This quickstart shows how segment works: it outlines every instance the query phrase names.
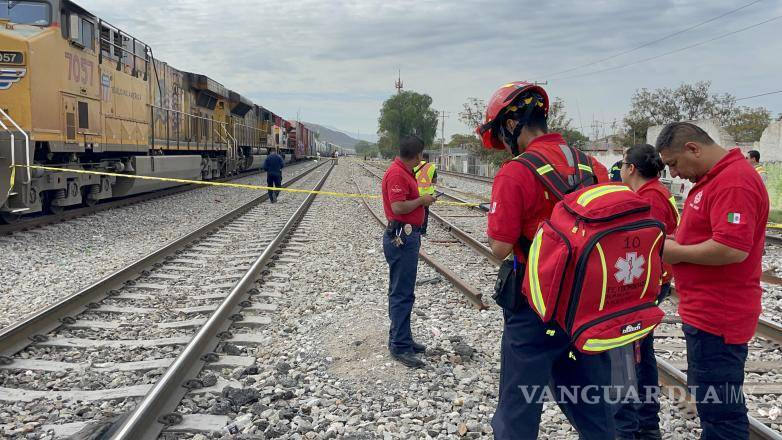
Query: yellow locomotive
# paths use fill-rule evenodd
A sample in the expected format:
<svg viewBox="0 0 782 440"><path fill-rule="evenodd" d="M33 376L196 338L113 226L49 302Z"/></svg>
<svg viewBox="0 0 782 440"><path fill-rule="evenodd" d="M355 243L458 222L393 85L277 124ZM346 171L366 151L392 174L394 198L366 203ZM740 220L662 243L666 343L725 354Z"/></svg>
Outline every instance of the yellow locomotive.
<svg viewBox="0 0 782 440"><path fill-rule="evenodd" d="M168 185L154 181L72 173L43 171L16 166L33 165L191 179L210 179L260 167L268 148L275 147L291 154L294 146L287 139L291 124L207 76L178 70L155 58L149 46L68 0L0 0L0 221L12 222L23 215L44 211L57 212L71 205L93 204L100 200L151 191Z"/></svg>

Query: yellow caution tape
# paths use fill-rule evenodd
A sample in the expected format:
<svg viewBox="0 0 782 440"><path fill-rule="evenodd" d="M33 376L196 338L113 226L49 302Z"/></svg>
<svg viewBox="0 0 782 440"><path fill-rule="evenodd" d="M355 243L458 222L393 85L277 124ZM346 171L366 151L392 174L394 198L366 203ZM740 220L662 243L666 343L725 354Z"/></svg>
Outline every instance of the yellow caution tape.
<svg viewBox="0 0 782 440"><path fill-rule="evenodd" d="M7 196L10 196L13 190L15 183L15 179L16 167L12 165L8 168L10 168L10 184Z"/></svg>
<svg viewBox="0 0 782 440"><path fill-rule="evenodd" d="M776 229L782 229L782 223L776 223L770 222L768 223L767 224L767 228Z"/></svg>
<svg viewBox="0 0 782 440"><path fill-rule="evenodd" d="M48 171L64 172L136 179L199 185L238 188L263 191L267 191L271 190L331 196L345 198L358 198L379 199L383 197L378 195L309 190L280 187L271 187L259 185L232 183L171 178L150 176L125 174L99 171L94 171L34 165L14 165L15 167L26 168ZM435 202L439 205L478 207L477 203L439 201Z"/></svg>

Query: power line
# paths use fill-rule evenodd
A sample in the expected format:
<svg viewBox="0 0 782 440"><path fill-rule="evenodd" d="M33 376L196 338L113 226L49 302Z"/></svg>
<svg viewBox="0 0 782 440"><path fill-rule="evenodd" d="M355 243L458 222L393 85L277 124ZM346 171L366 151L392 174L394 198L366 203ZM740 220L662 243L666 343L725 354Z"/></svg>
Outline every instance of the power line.
<svg viewBox="0 0 782 440"><path fill-rule="evenodd" d="M693 48L745 31L782 18L782 14L755 24L750 25L703 41L654 56L621 65L575 75L558 78L552 78L551 81L558 81L586 76L620 69L664 57L665 56L680 52Z"/></svg>
<svg viewBox="0 0 782 440"><path fill-rule="evenodd" d="M709 23L715 21L744 9L762 1L763 0L756 0L745 5L699 23L684 29L664 36L655 40L653 40L627 50L619 52L613 55L591 62L571 68L546 75L543 77L549 77L591 66L638 50L645 47L655 44L673 37L687 32Z"/></svg>
<svg viewBox="0 0 782 440"><path fill-rule="evenodd" d="M778 91L774 91L755 95L740 98L736 99L736 101L740 101L759 97L776 94L781 93L782 93L782 90L776 90Z"/></svg>

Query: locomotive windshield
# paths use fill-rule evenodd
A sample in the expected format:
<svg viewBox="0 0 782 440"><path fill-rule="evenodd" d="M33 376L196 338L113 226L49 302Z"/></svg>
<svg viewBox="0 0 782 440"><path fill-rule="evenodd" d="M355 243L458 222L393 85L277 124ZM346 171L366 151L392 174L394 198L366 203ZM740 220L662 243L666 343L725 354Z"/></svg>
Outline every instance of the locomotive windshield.
<svg viewBox="0 0 782 440"><path fill-rule="evenodd" d="M0 20L7 20L13 23L20 24L24 24L40 26L48 26L50 23L50 6L48 3L35 1L22 1L0 0Z"/></svg>

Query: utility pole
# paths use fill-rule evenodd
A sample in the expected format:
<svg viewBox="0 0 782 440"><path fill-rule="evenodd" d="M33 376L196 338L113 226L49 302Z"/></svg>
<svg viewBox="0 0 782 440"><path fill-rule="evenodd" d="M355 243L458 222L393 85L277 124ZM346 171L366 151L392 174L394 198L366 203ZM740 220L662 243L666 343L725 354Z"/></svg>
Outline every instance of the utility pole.
<svg viewBox="0 0 782 440"><path fill-rule="evenodd" d="M441 119L441 153L440 164L442 170L446 170L445 163L445 153L444 149L445 139L445 119L449 117L449 112L442 110L439 112L439 116Z"/></svg>

